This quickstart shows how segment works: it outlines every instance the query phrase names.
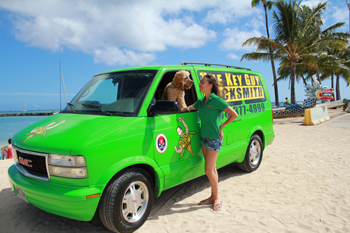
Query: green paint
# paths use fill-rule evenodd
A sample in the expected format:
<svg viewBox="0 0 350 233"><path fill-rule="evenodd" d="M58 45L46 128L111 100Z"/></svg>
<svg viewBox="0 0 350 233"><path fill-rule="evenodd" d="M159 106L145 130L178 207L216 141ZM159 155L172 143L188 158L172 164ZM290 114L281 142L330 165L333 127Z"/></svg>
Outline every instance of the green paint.
<svg viewBox="0 0 350 233"><path fill-rule="evenodd" d="M50 176L49 182L23 175L14 165L9 168L9 180L12 185L23 190L27 201L48 212L74 219L85 221L92 220L101 197L86 199L86 196L98 193L102 194L110 180L124 169L133 166L146 167L154 181L156 197L164 190L204 175L204 162L200 142L200 124L197 112L178 112L157 114L153 116L149 115L150 106L163 92L158 88L165 85L172 79L174 72L188 69L194 82L192 92L185 95L192 95L192 103L202 96L198 87L201 76L205 73L213 74L227 86L225 97L231 106L238 112L239 116L234 122L225 127L223 146L218 156L217 167L219 168L234 162L242 162L251 136L256 132L261 133L264 147L272 143L274 135L272 123L272 114L270 98L266 85L260 73L248 70L205 66L178 65L170 66L152 66L122 69L103 73L94 77L71 102L75 107L67 107L63 112L46 118L19 131L13 138L13 145L19 149L47 154L72 155L80 155L85 156L88 178L79 179ZM240 85L249 88L250 97L244 97ZM161 82L163 77L169 78L167 82ZM222 122L226 122L226 117L223 113ZM263 88L259 93L257 87Z"/></svg>

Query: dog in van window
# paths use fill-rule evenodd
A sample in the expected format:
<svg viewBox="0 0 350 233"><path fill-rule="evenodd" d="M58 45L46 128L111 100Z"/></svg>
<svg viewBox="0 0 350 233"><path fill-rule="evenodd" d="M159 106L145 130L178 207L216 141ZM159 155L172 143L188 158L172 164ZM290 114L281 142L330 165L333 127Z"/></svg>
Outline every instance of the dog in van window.
<svg viewBox="0 0 350 233"><path fill-rule="evenodd" d="M183 111L189 111L185 101L185 89L191 89L193 82L190 78L190 73L187 71L182 70L175 73L174 77L172 81L173 82L168 83L164 90L164 92L161 98L161 100L169 100L176 101L179 105L180 110Z"/></svg>

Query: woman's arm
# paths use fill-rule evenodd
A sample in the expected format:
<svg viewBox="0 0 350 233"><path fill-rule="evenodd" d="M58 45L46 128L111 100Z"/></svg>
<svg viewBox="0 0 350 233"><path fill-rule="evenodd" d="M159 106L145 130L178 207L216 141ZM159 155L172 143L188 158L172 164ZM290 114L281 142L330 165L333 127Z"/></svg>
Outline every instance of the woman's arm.
<svg viewBox="0 0 350 233"><path fill-rule="evenodd" d="M9 145L6 145L0 149L1 150L8 150L9 149Z"/></svg>
<svg viewBox="0 0 350 233"><path fill-rule="evenodd" d="M220 140L224 139L223 138L223 134L222 129L227 125L234 121L238 116L237 112L234 110L229 106L224 109L224 110L226 113L230 115L230 116L227 120L227 121L222 124L222 126L221 124L219 128Z"/></svg>
<svg viewBox="0 0 350 233"><path fill-rule="evenodd" d="M194 105L192 105L188 107L190 111L197 110L192 106Z"/></svg>
<svg viewBox="0 0 350 233"><path fill-rule="evenodd" d="M229 124L233 122L238 116L237 112L234 110L229 106L225 108L224 111L230 115L230 116L225 123L222 124L222 127L224 127Z"/></svg>

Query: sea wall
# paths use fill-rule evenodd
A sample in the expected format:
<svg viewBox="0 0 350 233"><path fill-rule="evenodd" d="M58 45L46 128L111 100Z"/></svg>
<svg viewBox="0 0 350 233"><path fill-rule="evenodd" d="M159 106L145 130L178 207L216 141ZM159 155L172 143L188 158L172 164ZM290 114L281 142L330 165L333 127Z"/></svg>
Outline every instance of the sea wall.
<svg viewBox="0 0 350 233"><path fill-rule="evenodd" d="M5 117L22 116L48 116L52 115L57 112L24 112L22 113L14 113L0 114L0 117Z"/></svg>

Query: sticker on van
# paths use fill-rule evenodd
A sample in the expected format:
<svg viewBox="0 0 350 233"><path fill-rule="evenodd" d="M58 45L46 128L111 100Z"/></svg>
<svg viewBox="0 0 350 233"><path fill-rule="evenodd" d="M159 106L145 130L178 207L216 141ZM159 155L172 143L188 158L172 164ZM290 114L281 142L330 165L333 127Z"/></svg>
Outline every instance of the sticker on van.
<svg viewBox="0 0 350 233"><path fill-rule="evenodd" d="M191 144L191 140L195 134L198 134L194 131L189 131L188 127L184 120L185 119L180 117L176 120L181 122L185 128L185 134L181 127L177 127L176 132L177 130L178 135L181 137L179 141L179 147L175 146L175 151L180 154L180 160L183 156L185 151L183 150L185 149L190 152L193 157L192 147Z"/></svg>
<svg viewBox="0 0 350 233"><path fill-rule="evenodd" d="M198 74L201 80L207 74L211 75L216 78L221 85L219 89L222 93L222 98L230 105L238 105L242 104L243 99L247 103L255 103L262 102L266 101L265 92L264 94L264 89L259 76L245 73L218 72L214 72L198 71Z"/></svg>
<svg viewBox="0 0 350 233"><path fill-rule="evenodd" d="M159 134L156 138L156 148L159 154L160 152L161 154L165 152L167 148L167 144L168 145L166 136L163 134Z"/></svg>
<svg viewBox="0 0 350 233"><path fill-rule="evenodd" d="M48 130L53 128L59 125L64 123L65 121L66 120L62 120L61 122L56 124L56 122L53 122L43 127L39 127L35 128L28 134L26 134L26 136L29 135L22 143L21 146L23 145L25 141L26 141L30 138L36 135L42 135L43 138L46 135L47 131Z"/></svg>

